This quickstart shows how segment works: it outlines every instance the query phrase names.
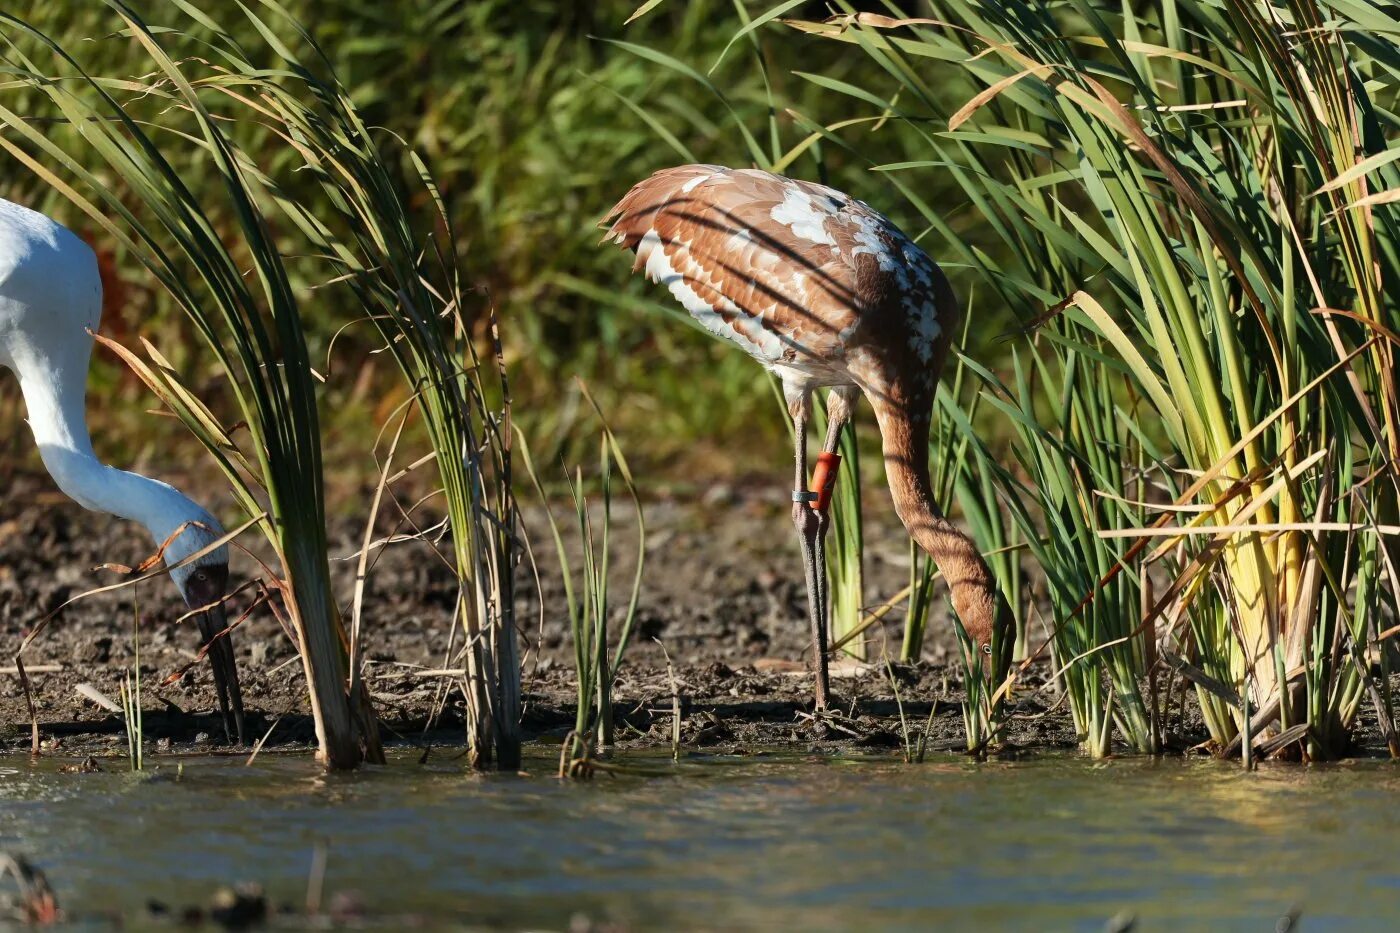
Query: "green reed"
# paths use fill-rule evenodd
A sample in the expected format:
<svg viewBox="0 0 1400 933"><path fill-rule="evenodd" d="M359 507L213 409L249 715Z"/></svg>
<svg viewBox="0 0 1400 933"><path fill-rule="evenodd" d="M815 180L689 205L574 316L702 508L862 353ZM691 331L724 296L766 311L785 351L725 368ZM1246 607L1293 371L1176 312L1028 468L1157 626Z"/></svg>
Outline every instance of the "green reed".
<svg viewBox="0 0 1400 933"><path fill-rule="evenodd" d="M565 474L580 559L577 564L571 560L562 522L555 518L540 473L532 459L523 435L519 437L522 462L538 495L553 539L563 584L574 652L577 690L576 722L569 756L575 760L588 760L592 748L614 744L615 730L612 691L632 637L646 562L646 529L644 512L635 482L619 443L586 387L583 392L601 423L596 481L601 504L596 512L588 498L582 468ZM614 630L612 589L613 527L613 500L617 481L631 498L636 522L636 547L630 592Z"/></svg>
<svg viewBox="0 0 1400 933"><path fill-rule="evenodd" d="M1133 747L1150 751L1161 738L1150 691L1163 673L1191 680L1222 750L1243 728L1255 740L1288 734L1283 751L1315 759L1343 753L1347 729L1367 696L1388 724L1389 696L1362 659L1375 638L1398 481L1386 466L1400 442L1389 354L1397 307L1384 283L1398 273L1395 218L1380 208L1400 186L1395 157L1396 120L1383 103L1395 95L1400 48L1383 6L1370 2L1169 2L1142 12L1086 0L1043 4L951 1L935 20L864 14L841 2L835 19L788 24L818 41L845 44L887 72L880 86L825 86L850 98L852 112L900 121L922 139L900 162L873 165L927 220L940 254L964 267L1023 321L1012 374L982 373L985 400L1014 428L1015 455L1027 478L1006 474L998 481L1028 542L1051 586L1055 655L1089 750L1107 753L1110 718ZM955 180L976 226L937 210L917 193L929 177ZM860 157L864 134L831 124L812 131ZM1158 644L1181 662L1159 665Z"/></svg>

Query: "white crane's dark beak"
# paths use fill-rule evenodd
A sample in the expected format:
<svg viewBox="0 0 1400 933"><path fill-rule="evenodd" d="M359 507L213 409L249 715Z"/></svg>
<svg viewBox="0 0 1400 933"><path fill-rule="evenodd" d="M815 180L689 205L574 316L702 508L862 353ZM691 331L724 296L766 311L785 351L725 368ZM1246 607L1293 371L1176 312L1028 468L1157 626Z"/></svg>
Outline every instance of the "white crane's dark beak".
<svg viewBox="0 0 1400 933"><path fill-rule="evenodd" d="M196 615L200 630L202 647L206 649L228 741L241 745L246 744L246 727L238 674L223 599L227 588L228 570L226 565L210 565L196 569L186 583L186 601L193 608L208 607Z"/></svg>

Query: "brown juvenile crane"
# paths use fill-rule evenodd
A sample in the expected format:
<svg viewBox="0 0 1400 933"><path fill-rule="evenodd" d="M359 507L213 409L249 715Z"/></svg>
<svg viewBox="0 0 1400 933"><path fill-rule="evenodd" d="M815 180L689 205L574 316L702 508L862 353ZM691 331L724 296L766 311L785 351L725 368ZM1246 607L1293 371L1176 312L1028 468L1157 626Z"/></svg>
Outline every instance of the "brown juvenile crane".
<svg viewBox="0 0 1400 933"><path fill-rule="evenodd" d="M889 483L896 510L912 538L931 556L949 583L952 601L977 654L967 660L976 668L984 655L1006 655L1010 614L987 565L974 543L942 514L933 496L928 465L929 431L937 381L962 312L940 268L887 219L864 203L831 188L757 170L688 164L660 171L635 186L603 220L610 239L636 253L635 267L666 287L705 329L740 346L780 379L797 434L792 516L801 540L816 669L816 707L825 708L828 702L827 607L824 546L838 441L859 393L868 398L880 428ZM814 388L830 387L827 434L810 491L807 481L806 427ZM1006 661L989 665L998 674Z"/></svg>

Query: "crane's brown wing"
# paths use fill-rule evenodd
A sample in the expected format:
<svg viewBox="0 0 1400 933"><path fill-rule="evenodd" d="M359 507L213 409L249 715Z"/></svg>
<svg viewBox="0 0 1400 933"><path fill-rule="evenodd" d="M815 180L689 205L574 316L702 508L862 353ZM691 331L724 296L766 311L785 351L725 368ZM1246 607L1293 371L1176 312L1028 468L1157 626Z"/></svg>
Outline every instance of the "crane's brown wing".
<svg viewBox="0 0 1400 933"><path fill-rule="evenodd" d="M932 261L884 217L864 203L827 187L755 170L734 170L712 165L688 165L661 171L635 186L604 219L610 239L636 252L636 267L666 286L709 331L736 343L767 364L831 366L859 344L867 343L909 354L912 362L928 365L939 359L957 309L947 299L946 283Z"/></svg>
<svg viewBox="0 0 1400 933"><path fill-rule="evenodd" d="M852 266L836 235L838 225L826 223L840 206L837 198L815 194L786 179L765 173L708 166L685 166L660 172L634 187L610 213L609 238L637 253L635 267L667 286L703 327L734 342L767 364L818 364L838 359L859 320L861 300Z"/></svg>

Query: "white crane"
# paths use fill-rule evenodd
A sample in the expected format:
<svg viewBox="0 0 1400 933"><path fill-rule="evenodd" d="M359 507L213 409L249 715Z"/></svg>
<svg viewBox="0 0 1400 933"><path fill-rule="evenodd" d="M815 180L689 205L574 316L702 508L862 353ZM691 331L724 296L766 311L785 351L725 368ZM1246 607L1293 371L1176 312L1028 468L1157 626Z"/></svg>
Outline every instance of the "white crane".
<svg viewBox="0 0 1400 933"><path fill-rule="evenodd" d="M86 422L85 389L93 339L100 322L103 293L95 255L76 235L47 216L0 199L0 363L19 376L29 422L45 467L63 492L86 509L114 514L145 526L158 546L184 527L163 553L172 578L187 605L197 613L203 643L207 648L228 740L244 742L244 716L236 666L229 636L217 637L227 627L223 603L228 581L228 551L225 545L183 566L174 566L222 537L222 528L208 511L166 483L106 465L95 456Z"/></svg>

